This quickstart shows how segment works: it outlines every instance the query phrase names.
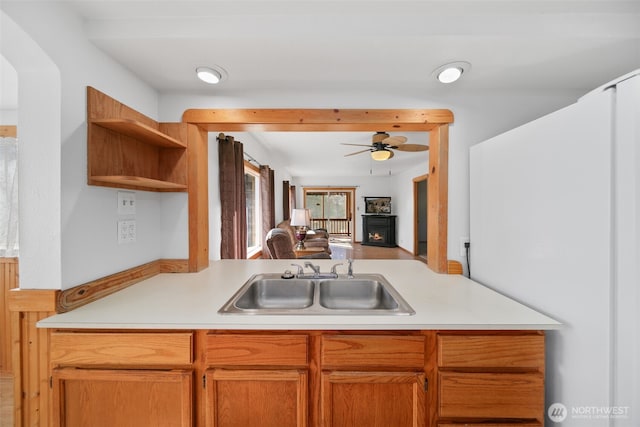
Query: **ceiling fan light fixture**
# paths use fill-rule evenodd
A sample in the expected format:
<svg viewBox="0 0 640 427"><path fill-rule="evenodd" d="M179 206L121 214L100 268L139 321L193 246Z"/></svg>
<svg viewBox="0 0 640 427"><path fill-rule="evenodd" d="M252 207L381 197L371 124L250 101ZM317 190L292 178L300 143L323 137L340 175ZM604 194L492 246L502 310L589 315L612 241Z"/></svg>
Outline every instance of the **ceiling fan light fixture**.
<svg viewBox="0 0 640 427"><path fill-rule="evenodd" d="M383 161L388 159L390 158L392 153L389 150L383 149L379 150L376 150L371 152L371 156L373 160L379 161Z"/></svg>
<svg viewBox="0 0 640 427"><path fill-rule="evenodd" d="M199 79L204 82L210 84L217 84L223 80L226 74L220 67L211 68L213 67L197 67L196 70L196 74Z"/></svg>
<svg viewBox="0 0 640 427"><path fill-rule="evenodd" d="M444 84L449 84L454 82L458 80L464 74L468 72L471 68L471 64L467 62L461 61L457 61L455 62L448 63L439 67L432 73L438 81Z"/></svg>

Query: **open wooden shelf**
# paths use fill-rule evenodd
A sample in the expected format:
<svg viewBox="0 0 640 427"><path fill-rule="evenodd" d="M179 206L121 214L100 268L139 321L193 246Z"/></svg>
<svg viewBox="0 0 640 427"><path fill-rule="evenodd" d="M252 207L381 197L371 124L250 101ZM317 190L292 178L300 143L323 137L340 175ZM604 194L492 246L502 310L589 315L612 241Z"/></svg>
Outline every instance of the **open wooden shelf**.
<svg viewBox="0 0 640 427"><path fill-rule="evenodd" d="M91 180L108 186L111 184L115 184L119 187L124 186L139 187L152 190L163 191L186 191L187 187L186 185L165 181L141 177L133 176L111 175L113 176L92 176Z"/></svg>
<svg viewBox="0 0 640 427"><path fill-rule="evenodd" d="M119 133L150 144L163 147L172 148L187 148L184 143L140 122L127 119L95 119L91 122L105 128L115 131Z"/></svg>
<svg viewBox="0 0 640 427"><path fill-rule="evenodd" d="M87 87L87 97L88 129L87 133L88 175L88 184L111 187L164 192L188 191L187 172L187 125L183 123L159 123L93 88Z"/></svg>

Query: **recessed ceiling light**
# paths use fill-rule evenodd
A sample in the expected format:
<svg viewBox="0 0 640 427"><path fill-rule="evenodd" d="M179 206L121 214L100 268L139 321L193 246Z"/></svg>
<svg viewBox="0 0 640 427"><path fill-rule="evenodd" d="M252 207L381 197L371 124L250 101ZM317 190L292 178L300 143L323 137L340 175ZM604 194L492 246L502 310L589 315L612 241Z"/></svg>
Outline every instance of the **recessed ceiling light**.
<svg viewBox="0 0 640 427"><path fill-rule="evenodd" d="M471 68L471 64L467 62L461 61L454 62L448 63L439 67L432 73L439 82L447 84L452 83L458 80L463 74L468 72Z"/></svg>
<svg viewBox="0 0 640 427"><path fill-rule="evenodd" d="M218 67L197 67L196 70L197 77L201 80L209 84L217 84L221 81L226 77L226 72L222 68Z"/></svg>

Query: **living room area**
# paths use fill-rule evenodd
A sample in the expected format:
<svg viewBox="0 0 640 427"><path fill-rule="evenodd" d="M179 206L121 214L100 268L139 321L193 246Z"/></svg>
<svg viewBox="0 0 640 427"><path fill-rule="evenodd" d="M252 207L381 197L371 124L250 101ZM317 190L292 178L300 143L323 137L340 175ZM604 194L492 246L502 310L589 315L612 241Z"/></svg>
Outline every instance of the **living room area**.
<svg viewBox="0 0 640 427"><path fill-rule="evenodd" d="M309 132L305 134L305 152L312 153L313 162L305 161L302 170L298 165L302 163L294 161L271 148L272 138L284 138L285 143L294 132L234 132L231 138L242 145L244 166L243 177L247 182L243 187L246 192L247 236L248 243L246 259L268 257L265 238L270 229L291 223L293 209L308 209L308 223L301 224L307 230L323 229L327 234L332 259L426 259L427 176L428 152L409 153L410 164L400 157L406 153L399 153L389 161L373 161L367 153L350 167L328 168L316 154L328 140L335 141L354 140L346 138L371 139L371 132ZM210 208L210 239L211 259L226 258L216 251L221 247L222 234L230 227L223 225L221 213L214 201L223 199L221 185L232 189L227 182L222 182L226 173L219 169L219 174L210 174L209 199L213 203ZM219 152L220 137L229 138L221 133L215 137L212 132L209 137L209 168L213 171L219 168ZM412 142L423 144L429 139L427 132L405 132ZM383 227L373 224L378 229L369 233L367 219L392 221L392 225ZM305 245L314 249L297 250L296 256L305 256L317 250L313 245ZM297 246L294 232L299 227L295 222L289 230L293 245ZM260 180L260 170L267 168L271 171L266 180ZM265 194L274 200L260 201L266 191L261 185L270 187ZM345 147L347 155L354 148ZM337 153L349 161L351 157ZM311 230L305 242L314 234ZM317 163L317 168L308 166Z"/></svg>

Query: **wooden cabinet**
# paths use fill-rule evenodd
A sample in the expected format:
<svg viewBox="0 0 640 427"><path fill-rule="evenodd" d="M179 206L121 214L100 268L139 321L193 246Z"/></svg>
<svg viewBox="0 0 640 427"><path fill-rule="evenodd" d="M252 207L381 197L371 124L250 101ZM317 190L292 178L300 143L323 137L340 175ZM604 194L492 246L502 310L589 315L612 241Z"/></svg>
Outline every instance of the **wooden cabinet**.
<svg viewBox="0 0 640 427"><path fill-rule="evenodd" d="M320 355L322 372L320 396L321 425L334 427L339 426L424 426L426 421L425 414L425 337L420 335L359 335L341 334L323 336Z"/></svg>
<svg viewBox="0 0 640 427"><path fill-rule="evenodd" d="M540 332L514 331L233 331L54 331L50 334L54 425L184 426L232 427L236 426L313 427L364 426L382 427L543 426L544 417L544 335Z"/></svg>
<svg viewBox="0 0 640 427"><path fill-rule="evenodd" d="M53 426L85 426L193 426L193 332L84 332L51 332L51 362L54 367L51 377L51 386L53 390Z"/></svg>
<svg viewBox="0 0 640 427"><path fill-rule="evenodd" d="M309 400L308 373L308 346L309 337L305 335L267 334L211 334L206 336L205 357L206 361L205 384L206 389L205 410L206 427L242 427L246 426L297 427L307 426Z"/></svg>
<svg viewBox="0 0 640 427"><path fill-rule="evenodd" d="M322 373L321 404L321 413L322 425L336 427L341 426L400 427L405 426L410 427L425 426L425 373L409 372L376 372L360 371L354 372L330 371Z"/></svg>
<svg viewBox="0 0 640 427"><path fill-rule="evenodd" d="M504 334L472 333L440 333L437 338L437 413L438 425L455 425L456 421L468 425L470 420L484 425L489 422L510 422L518 424L542 425L544 418L544 336L539 333Z"/></svg>
<svg viewBox="0 0 640 427"><path fill-rule="evenodd" d="M187 123L159 123L91 87L87 87L87 123L88 184L153 191L187 191Z"/></svg>
<svg viewBox="0 0 640 427"><path fill-rule="evenodd" d="M54 370L52 377L53 392L53 404L55 409L54 426L67 427L82 426L103 427L121 426L142 427L173 426L186 427L192 425L192 372L188 370L131 370L63 368Z"/></svg>
<svg viewBox="0 0 640 427"><path fill-rule="evenodd" d="M209 369L206 374L206 425L213 427L251 426L272 427L301 427L307 425L308 389L307 371L291 369L274 370L270 369L256 370L248 369Z"/></svg>

